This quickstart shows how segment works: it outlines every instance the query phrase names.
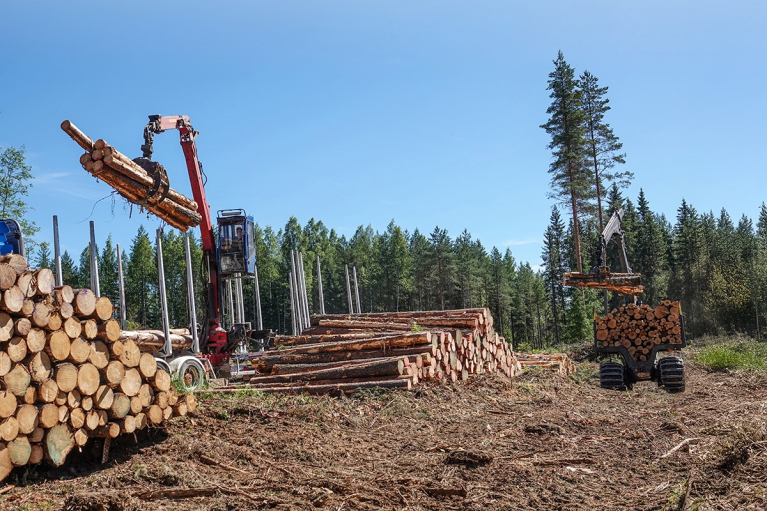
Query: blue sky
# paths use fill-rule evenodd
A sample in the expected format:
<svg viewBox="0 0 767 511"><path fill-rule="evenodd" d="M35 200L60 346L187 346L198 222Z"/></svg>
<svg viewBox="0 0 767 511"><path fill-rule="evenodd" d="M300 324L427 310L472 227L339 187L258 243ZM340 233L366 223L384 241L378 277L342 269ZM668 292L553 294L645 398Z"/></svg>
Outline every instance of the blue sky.
<svg viewBox="0 0 767 511"><path fill-rule="evenodd" d="M510 247L517 260L539 263L542 234L550 218L547 136L541 128L549 102L545 83L559 49L578 73L589 69L609 91L612 109L606 118L622 141L635 182L625 193L634 199L642 186L653 209L673 218L683 197L700 211L727 209L736 221L743 213L755 219L767 191L762 150L767 139L767 103L761 97L767 77L767 6L764 2L658 1L585 1L575 2L328 1L324 2L5 2L0 11L0 146L25 146L37 180L30 196L41 239L52 239L51 215L59 215L63 246L77 255L88 242L88 220L95 220L99 240L111 232L115 241L128 246L140 222L151 232L160 222L133 215L122 204L100 199L110 192L78 166L79 149L58 127L67 118L93 137L105 139L126 154L137 157L147 114L188 114L201 134L197 146L208 177L207 193L212 209L243 207L262 225L283 226L292 214L303 223L313 216L348 237L362 223L382 232L392 218L405 229L430 232L437 224L455 237L465 228L487 246ZM157 136L155 157L168 168L173 188L191 193L176 133Z"/></svg>

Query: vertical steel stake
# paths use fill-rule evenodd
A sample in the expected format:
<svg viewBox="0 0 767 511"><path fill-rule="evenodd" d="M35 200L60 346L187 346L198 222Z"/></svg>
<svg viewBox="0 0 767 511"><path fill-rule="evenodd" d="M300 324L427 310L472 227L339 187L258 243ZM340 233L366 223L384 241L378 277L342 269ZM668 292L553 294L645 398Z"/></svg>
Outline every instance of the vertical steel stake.
<svg viewBox="0 0 767 511"><path fill-rule="evenodd" d="M90 268L91 286L96 297L101 297L100 293L98 269L98 264L96 251L95 232L94 221L90 221L90 243L89 247L90 263Z"/></svg>
<svg viewBox="0 0 767 511"><path fill-rule="evenodd" d="M358 314L361 313L360 299L359 294L358 282L357 277L356 266L357 265L353 266L353 276L355 291L356 302L357 312Z"/></svg>
<svg viewBox="0 0 767 511"><path fill-rule="evenodd" d="M262 315L260 297L260 290L257 266L255 269L255 277L254 288L256 308L257 328L259 330L263 330Z"/></svg>
<svg viewBox="0 0 767 511"><path fill-rule="evenodd" d="M321 268L320 259L319 255L317 255L317 268L318 288L319 296L320 314L324 315L325 313L324 298L322 284Z"/></svg>
<svg viewBox="0 0 767 511"><path fill-rule="evenodd" d="M61 262L60 250L59 233L58 220L57 215L53 215L54 254L55 260L55 284L57 287L63 285L63 280Z"/></svg>
<svg viewBox="0 0 767 511"><path fill-rule="evenodd" d="M192 346L192 353L200 353L199 340L197 329L196 306L195 298L194 283L191 257L190 240L191 233L187 233L184 237L187 286L191 331L193 341Z"/></svg>
<svg viewBox="0 0 767 511"><path fill-rule="evenodd" d="M305 322L304 325L307 329L310 325L310 313L308 303L308 297L306 285L306 280L304 268L303 256L301 252L298 252L299 274L300 272L301 280L300 285L302 293L302 298L304 306L304 318Z"/></svg>
<svg viewBox="0 0 767 511"><path fill-rule="evenodd" d="M120 244L116 244L117 254L118 280L120 307L120 315L121 327L124 331L128 328L126 326L127 320L127 309L125 295L124 281L121 250Z"/></svg>
<svg viewBox="0 0 767 511"><path fill-rule="evenodd" d="M290 297L291 311L292 334L297 336L297 329L296 306L295 301L293 279L293 275L290 271L289 276Z"/></svg>
<svg viewBox="0 0 767 511"><path fill-rule="evenodd" d="M350 280L349 276L348 265L345 265L345 282L346 286L347 298L349 309L349 314L354 314L351 290L350 285Z"/></svg>
<svg viewBox="0 0 767 511"><path fill-rule="evenodd" d="M162 239L162 228L157 228L157 259L159 278L159 290L161 301L161 306L163 325L163 333L165 337L165 342L164 346L160 352L161 356L166 357L172 355L172 348L170 336L169 319L167 305L167 301L163 258Z"/></svg>

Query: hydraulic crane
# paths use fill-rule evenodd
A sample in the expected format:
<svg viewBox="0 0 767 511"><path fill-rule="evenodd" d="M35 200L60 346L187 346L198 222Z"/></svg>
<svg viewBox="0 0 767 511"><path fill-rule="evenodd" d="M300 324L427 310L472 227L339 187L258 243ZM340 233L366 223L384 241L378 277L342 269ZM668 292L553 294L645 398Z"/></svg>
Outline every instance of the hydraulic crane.
<svg viewBox="0 0 767 511"><path fill-rule="evenodd" d="M205 295L207 299L206 316L200 337L202 351L213 354L224 354L231 351L240 343L252 335L257 339L263 336L258 332L247 329L245 324L236 324L227 332L222 326L222 309L223 283L226 278L254 276L255 270L254 220L241 209L219 210L217 218L218 242L205 192L205 176L202 164L198 158L195 140L198 134L194 129L188 116L181 115L173 116L151 115L144 131L144 143L141 147L142 156L133 160L155 178L156 183L167 182L167 176L163 167L152 159L154 136L168 130L178 130L193 194L202 218L200 225L204 270L207 277L207 289Z"/></svg>

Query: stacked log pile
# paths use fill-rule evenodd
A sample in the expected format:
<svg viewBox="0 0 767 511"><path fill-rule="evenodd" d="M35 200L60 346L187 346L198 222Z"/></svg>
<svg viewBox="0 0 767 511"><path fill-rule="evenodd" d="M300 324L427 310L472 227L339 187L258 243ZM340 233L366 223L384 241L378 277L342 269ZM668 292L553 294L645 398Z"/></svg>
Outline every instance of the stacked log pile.
<svg viewBox="0 0 767 511"><path fill-rule="evenodd" d="M409 388L423 380L463 381L473 374L498 373L513 377L519 366L510 345L493 330L492 317L487 309L464 309L466 310L313 316L310 328L304 330L300 336L277 336L274 341L278 349L253 360L254 369L263 374L250 378L249 387L269 392L349 393L366 388Z"/></svg>
<svg viewBox="0 0 767 511"><path fill-rule="evenodd" d="M90 289L73 289L69 286L55 287L53 274L49 269L29 270L25 259L18 255L0 256L0 480L4 479L14 467L39 463L44 459L56 466L62 465L73 448L83 446L91 437L114 437L160 423L175 415L184 415L196 407L195 396L179 396L171 384L171 375L158 367L153 355L146 353L131 339L121 340L124 336L117 321L112 318L113 306L107 297L97 298Z"/></svg>
<svg viewBox="0 0 767 511"><path fill-rule="evenodd" d="M80 163L87 172L108 184L127 200L154 214L172 226L184 232L189 228L199 225L201 218L195 201L170 188L166 180L157 180L144 169L101 139L94 141L77 128L71 121L65 120L61 125L62 129L86 151L80 158Z"/></svg>
<svg viewBox="0 0 767 511"><path fill-rule="evenodd" d="M653 347L660 344L682 344L682 333L679 302L666 300L656 307L645 305L638 306L633 304L624 305L601 318L596 318L596 339L599 346L604 347L625 347L634 359L640 361L646 361Z"/></svg>
<svg viewBox="0 0 767 511"><path fill-rule="evenodd" d="M551 371L561 375L572 375L575 371L575 363L565 354L534 354L516 353L517 359L522 369L537 367L547 371Z"/></svg>

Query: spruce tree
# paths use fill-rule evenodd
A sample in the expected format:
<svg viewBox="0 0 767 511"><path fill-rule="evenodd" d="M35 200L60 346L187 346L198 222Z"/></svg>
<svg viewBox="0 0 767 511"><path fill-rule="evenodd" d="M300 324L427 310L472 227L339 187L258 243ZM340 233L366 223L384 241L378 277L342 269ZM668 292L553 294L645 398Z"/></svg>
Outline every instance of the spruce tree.
<svg viewBox="0 0 767 511"><path fill-rule="evenodd" d="M54 262L52 260L50 245L47 241L42 241L39 245L36 252L35 267L39 269L45 268L49 269L53 269Z"/></svg>
<svg viewBox="0 0 767 511"><path fill-rule="evenodd" d="M441 229L437 226L431 234L429 240L431 244L431 253L432 279L435 284L435 288L437 296L437 302L440 310L445 310L449 305L449 295L453 280L453 262L452 243L445 229Z"/></svg>
<svg viewBox="0 0 767 511"><path fill-rule="evenodd" d="M550 97L553 101L546 112L551 116L547 123L541 126L552 137L548 147L553 153L553 160L549 167L552 191L548 195L562 205L567 205L571 210L574 229L573 233L575 257L578 272L582 272L581 238L579 229L580 225L579 216L583 210L588 208L592 181L590 169L586 164L585 119L581 92L577 85L573 68L565 61L561 50L554 62L556 68L550 73L547 90L551 91Z"/></svg>
<svg viewBox="0 0 767 511"><path fill-rule="evenodd" d="M563 278L566 270L562 243L565 237L565 227L558 210L554 206L550 219L550 223L544 234L542 259L544 268L543 275L551 309L553 325L553 332L556 343L561 342L562 314L564 310L564 295Z"/></svg>
<svg viewBox="0 0 767 511"><path fill-rule="evenodd" d="M145 229L141 225L136 235L133 239L128 258L126 285L126 297L128 318L144 327L154 326L154 320L159 316L157 308L157 296L156 292L158 280L153 246Z"/></svg>

